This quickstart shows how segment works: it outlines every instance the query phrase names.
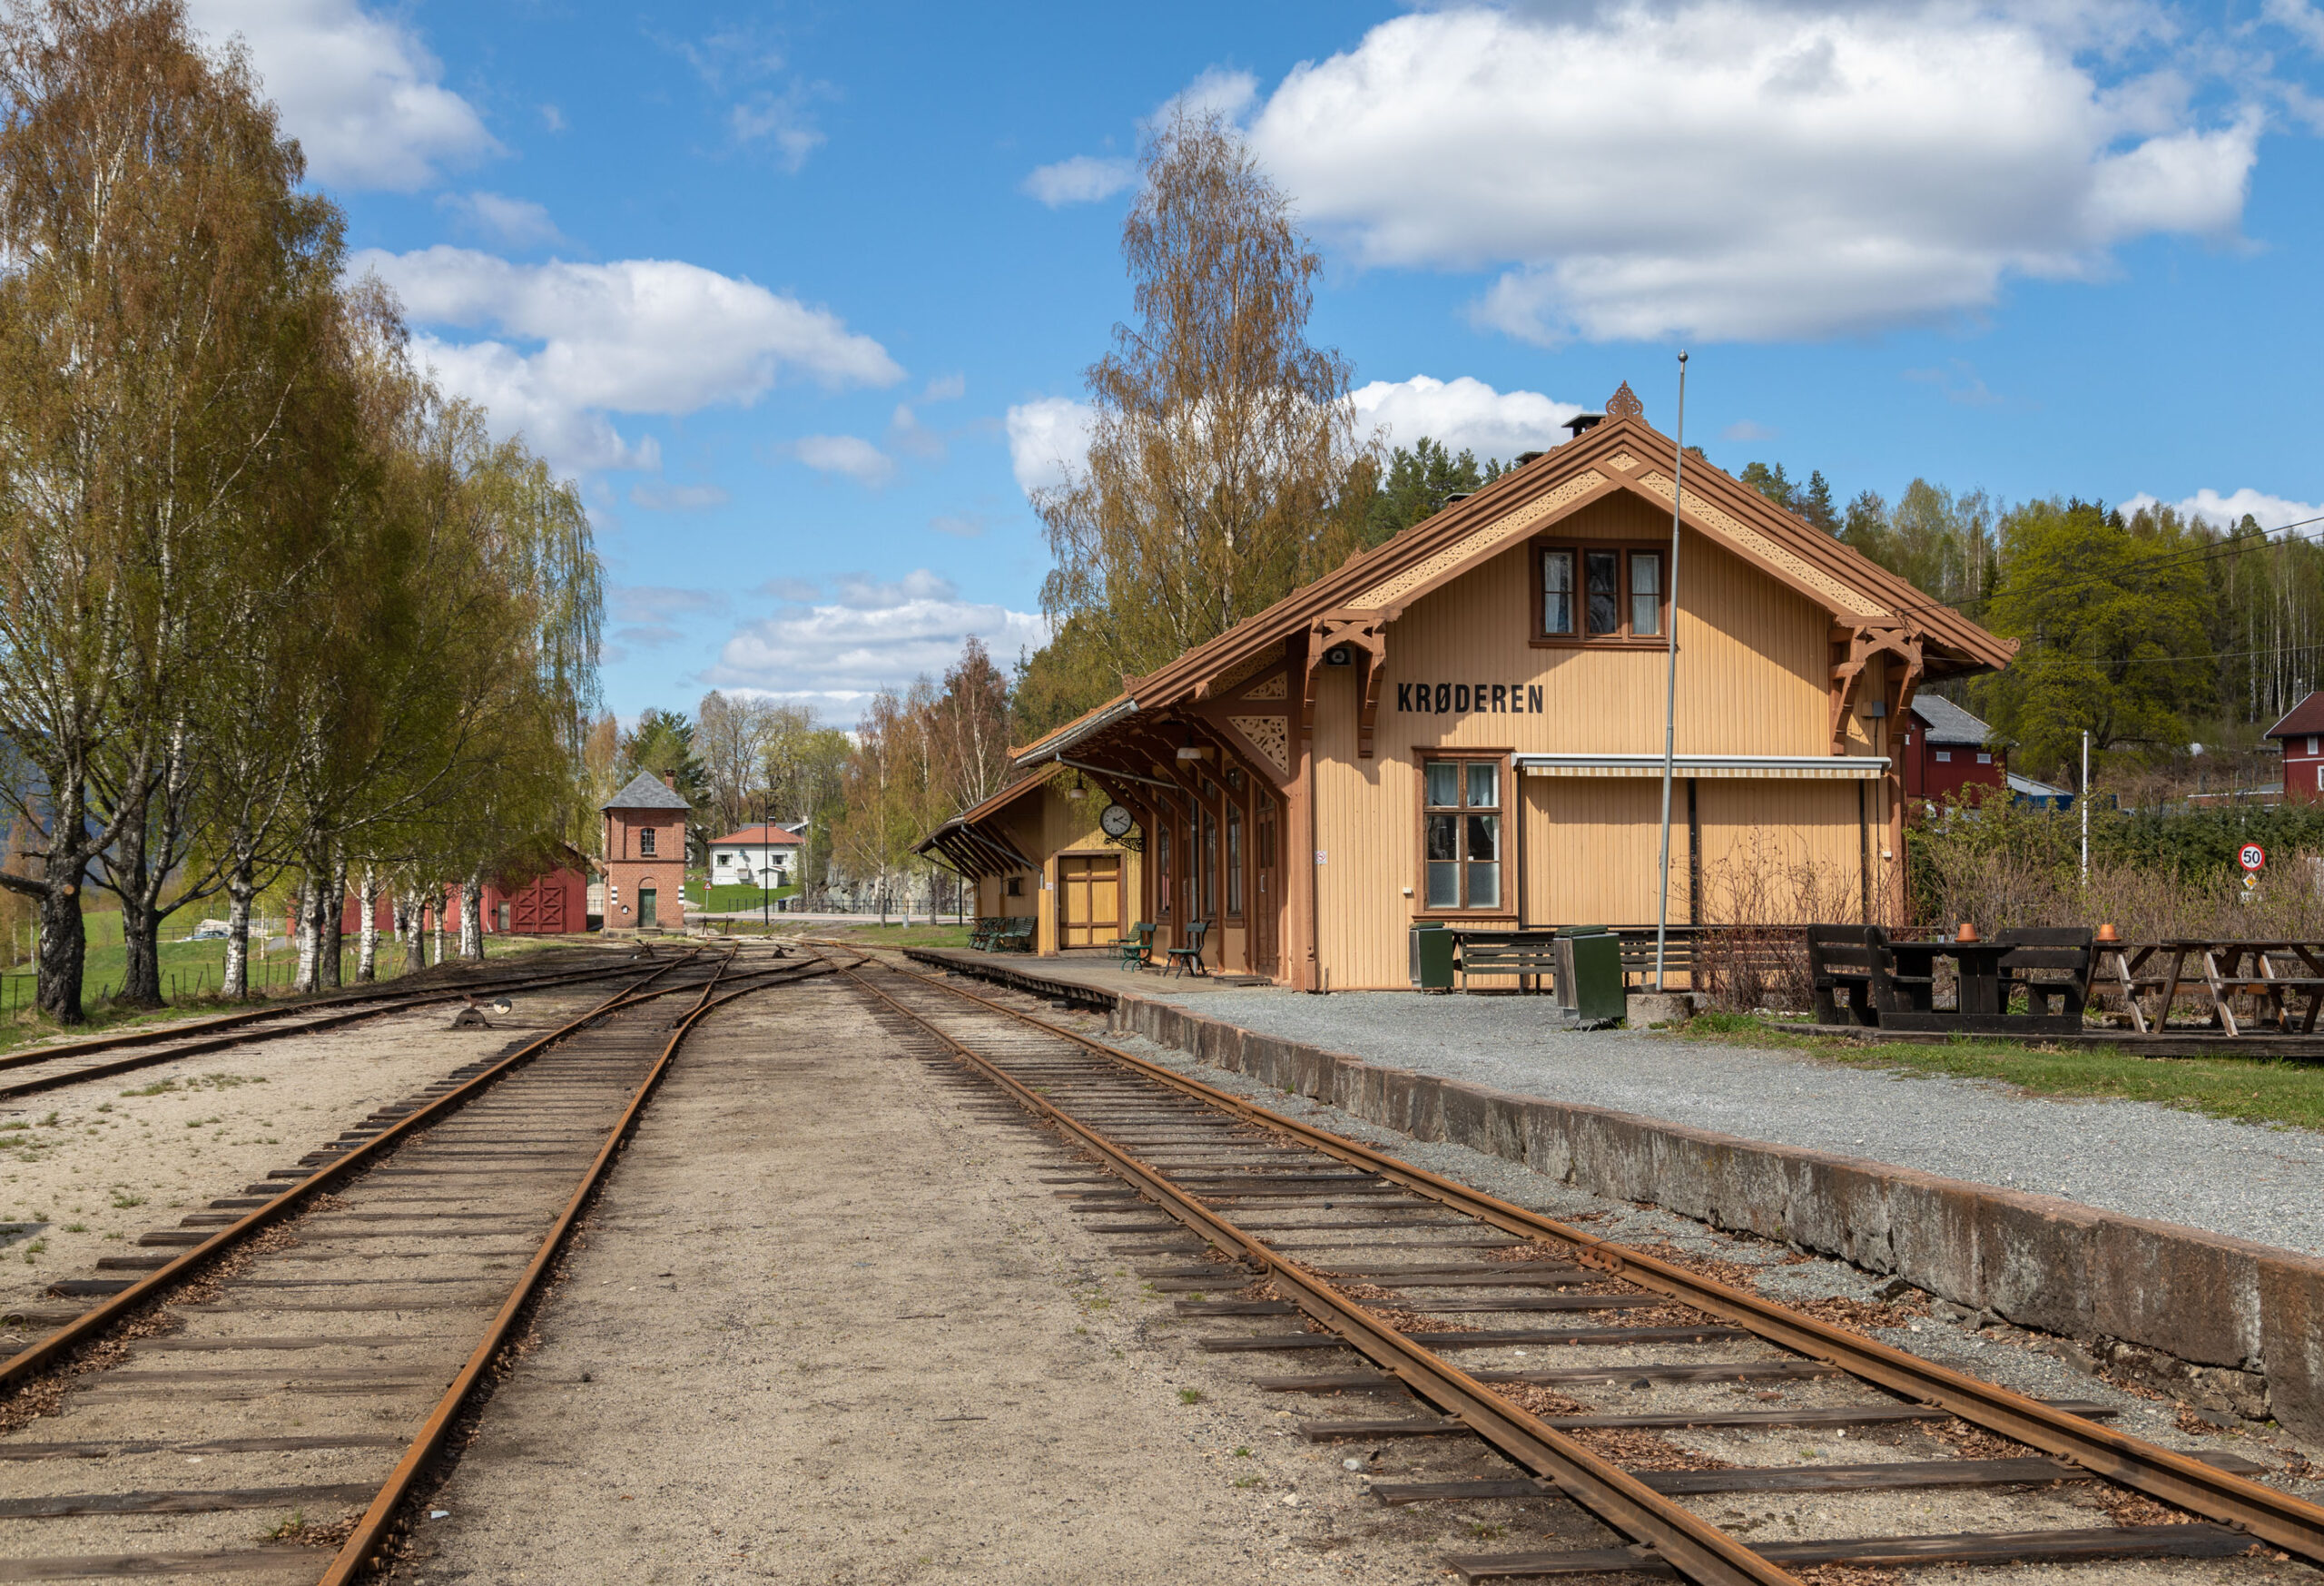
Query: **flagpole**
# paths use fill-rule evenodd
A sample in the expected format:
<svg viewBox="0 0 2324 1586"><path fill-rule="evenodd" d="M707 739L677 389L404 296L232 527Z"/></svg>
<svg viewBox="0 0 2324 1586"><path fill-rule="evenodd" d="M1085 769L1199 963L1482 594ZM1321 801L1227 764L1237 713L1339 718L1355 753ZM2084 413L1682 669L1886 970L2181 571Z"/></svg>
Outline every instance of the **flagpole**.
<svg viewBox="0 0 2324 1586"><path fill-rule="evenodd" d="M1665 990L1670 846L1670 818L1675 749L1675 702L1678 655L1676 629L1684 455L1684 399L1689 354L1683 350L1679 354L1679 384L1673 482L1673 523L1666 590L1668 670L1666 694L1665 754L1662 767L1659 877L1654 988L1659 994Z"/></svg>

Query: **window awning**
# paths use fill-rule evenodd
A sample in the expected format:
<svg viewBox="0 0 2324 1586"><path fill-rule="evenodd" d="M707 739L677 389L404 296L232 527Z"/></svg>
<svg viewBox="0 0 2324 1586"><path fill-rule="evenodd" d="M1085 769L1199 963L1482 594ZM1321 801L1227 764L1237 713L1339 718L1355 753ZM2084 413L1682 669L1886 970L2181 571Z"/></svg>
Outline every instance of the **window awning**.
<svg viewBox="0 0 2324 1586"><path fill-rule="evenodd" d="M1673 773L1679 777L1786 780L1876 780L1885 774L1890 763L1886 757L1816 756L1681 755L1675 757ZM1603 777L1659 777L1665 762L1660 754L1519 754L1513 760L1524 776Z"/></svg>

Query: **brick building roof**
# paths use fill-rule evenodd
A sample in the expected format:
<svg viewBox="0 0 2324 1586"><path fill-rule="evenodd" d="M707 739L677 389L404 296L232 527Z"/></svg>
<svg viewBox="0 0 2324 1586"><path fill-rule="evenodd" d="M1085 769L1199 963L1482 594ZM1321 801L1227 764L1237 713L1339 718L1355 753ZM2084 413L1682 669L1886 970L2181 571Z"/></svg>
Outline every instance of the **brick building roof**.
<svg viewBox="0 0 2324 1586"><path fill-rule="evenodd" d="M687 811L692 807L685 798L668 786L655 773L641 773L603 806L603 810L657 810Z"/></svg>

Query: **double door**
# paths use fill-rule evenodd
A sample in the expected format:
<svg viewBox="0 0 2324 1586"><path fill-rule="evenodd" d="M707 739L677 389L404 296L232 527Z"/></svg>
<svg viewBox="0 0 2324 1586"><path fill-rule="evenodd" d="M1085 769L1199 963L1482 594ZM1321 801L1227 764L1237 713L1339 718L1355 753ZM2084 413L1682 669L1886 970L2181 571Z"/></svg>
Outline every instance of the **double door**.
<svg viewBox="0 0 2324 1586"><path fill-rule="evenodd" d="M1065 948L1108 947L1122 934L1120 856L1065 854L1059 858L1059 945Z"/></svg>

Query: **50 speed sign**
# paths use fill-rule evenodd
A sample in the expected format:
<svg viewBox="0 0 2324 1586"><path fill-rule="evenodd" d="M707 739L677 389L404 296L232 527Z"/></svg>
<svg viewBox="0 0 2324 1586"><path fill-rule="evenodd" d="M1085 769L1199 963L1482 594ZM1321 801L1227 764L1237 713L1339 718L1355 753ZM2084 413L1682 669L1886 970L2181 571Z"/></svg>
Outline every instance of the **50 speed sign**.
<svg viewBox="0 0 2324 1586"><path fill-rule="evenodd" d="M2239 851L2239 862L2241 868L2248 872L2256 872L2264 868L2267 862L2267 856L2264 848L2257 843L2244 843Z"/></svg>

